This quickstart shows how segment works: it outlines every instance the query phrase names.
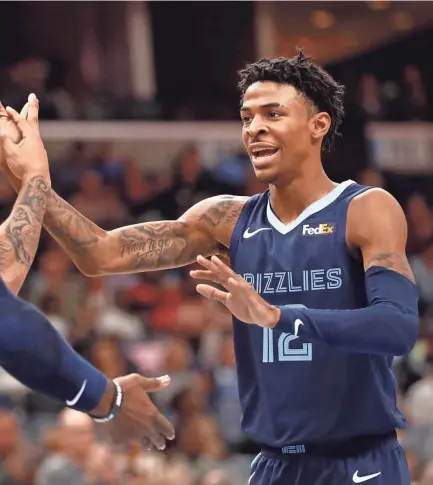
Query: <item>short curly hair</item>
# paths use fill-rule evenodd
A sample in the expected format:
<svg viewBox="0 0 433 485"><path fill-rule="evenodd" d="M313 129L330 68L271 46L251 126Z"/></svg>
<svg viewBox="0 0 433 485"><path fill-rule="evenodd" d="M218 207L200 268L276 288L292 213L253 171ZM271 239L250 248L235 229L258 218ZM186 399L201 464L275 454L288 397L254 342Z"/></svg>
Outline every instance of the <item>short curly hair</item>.
<svg viewBox="0 0 433 485"><path fill-rule="evenodd" d="M345 91L344 86L340 84L326 71L311 61L311 57L305 56L302 49L298 49L297 55L291 59L282 57L273 59L263 58L246 66L238 72L240 79L238 86L243 97L248 87L257 82L264 81L270 81L280 84L292 85L311 105L314 110L327 112L331 118L330 128L323 141L322 149L327 151L331 149L335 137L340 135L339 131L344 115L343 96Z"/></svg>

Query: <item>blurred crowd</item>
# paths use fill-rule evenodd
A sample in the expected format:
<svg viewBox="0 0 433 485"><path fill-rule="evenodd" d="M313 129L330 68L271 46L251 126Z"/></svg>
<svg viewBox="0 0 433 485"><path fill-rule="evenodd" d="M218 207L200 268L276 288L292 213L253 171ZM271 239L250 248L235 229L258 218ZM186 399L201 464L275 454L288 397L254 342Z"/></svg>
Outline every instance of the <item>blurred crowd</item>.
<svg viewBox="0 0 433 485"><path fill-rule="evenodd" d="M111 377L137 371L148 376L168 374L172 377L171 386L153 396L157 404L177 428L177 437L166 452L144 452L138 448L119 450L111 448L98 438L90 420L85 415L69 410L62 410L57 403L28 391L4 372L0 372L0 485L173 485L244 485L248 480L249 466L258 449L241 431L230 316L222 306L205 300L196 293L194 283L188 276L189 268L169 271L91 278L82 276L48 234L44 232L36 261L21 294L43 310L53 324L82 355ZM62 196L91 219L106 229L138 222L176 218L197 201L219 193L252 195L266 189L255 180L247 158L236 153L211 169L204 168L199 151L194 145L186 145L173 162L169 172L143 172L137 161L113 156L110 146L105 144L92 157L85 144L77 142L71 145L65 157L51 164L53 185ZM400 435L408 454L414 476L423 485L433 484L433 217L431 193L422 186L425 179L400 178L368 169L357 175L358 182L386 188L396 195L404 206L409 222L408 254L420 288L422 322L419 342L409 357L396 361L401 404L408 417L409 429ZM7 217L15 197L6 180L0 178L0 218Z"/></svg>
<svg viewBox="0 0 433 485"><path fill-rule="evenodd" d="M101 86L93 86L82 77L77 70L58 60L51 60L29 56L8 65L0 79L0 87L3 104L19 107L25 104L29 92L34 92L41 101L41 119L50 120L161 119L197 120L206 119L215 119L217 113L221 113L226 119L237 118L237 105L231 105L232 98L218 100L218 106L212 105L212 111L206 111L206 103L212 103L212 92L207 93L208 102L204 103L200 100L189 102L187 106L181 103L173 110L164 105L164 99L142 100L111 92ZM346 75L345 71L337 74L337 79L347 85L348 91L346 98L347 108L352 120L358 117L360 122L377 121L407 121L416 120L423 121L432 119L432 101L433 93L429 89L428 74L423 73L421 68L415 65L402 65L398 74L390 77L385 73L364 72L357 75L351 72Z"/></svg>

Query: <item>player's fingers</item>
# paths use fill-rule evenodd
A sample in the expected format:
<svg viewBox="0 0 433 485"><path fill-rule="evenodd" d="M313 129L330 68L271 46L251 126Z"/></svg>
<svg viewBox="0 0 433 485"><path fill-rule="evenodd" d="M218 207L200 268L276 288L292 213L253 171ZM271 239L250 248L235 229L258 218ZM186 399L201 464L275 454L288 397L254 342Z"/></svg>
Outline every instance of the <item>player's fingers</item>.
<svg viewBox="0 0 433 485"><path fill-rule="evenodd" d="M230 298L230 294L217 289L209 285L203 284L199 284L196 288L197 292L201 294L203 296L209 299L212 299L218 301L222 303L226 303L228 302Z"/></svg>
<svg viewBox="0 0 433 485"><path fill-rule="evenodd" d="M173 426L163 415L159 413L156 419L157 425L157 430L160 434L164 436L169 440L173 440L175 437L175 431Z"/></svg>
<svg viewBox="0 0 433 485"><path fill-rule="evenodd" d="M141 440L141 444L144 449L148 451L151 451L153 448L152 442L147 438L142 438Z"/></svg>
<svg viewBox="0 0 433 485"><path fill-rule="evenodd" d="M155 378L146 378L142 376L139 376L141 382L141 386L145 392L155 392L161 390L169 385L171 381L170 377L167 375L161 377Z"/></svg>
<svg viewBox="0 0 433 485"><path fill-rule="evenodd" d="M223 275L228 278L231 277L235 277L236 275L232 269L218 258L217 256L212 256L211 261L215 266L218 269L219 273Z"/></svg>
<svg viewBox="0 0 433 485"><path fill-rule="evenodd" d="M219 278L211 271L205 270L191 270L190 272L190 276L195 279L206 280L219 284L221 283Z"/></svg>
<svg viewBox="0 0 433 485"><path fill-rule="evenodd" d="M227 280L230 275L221 270L212 260L207 259L202 256L198 256L197 261L200 264L213 274L213 281L221 285L227 289L226 284Z"/></svg>
<svg viewBox="0 0 433 485"><path fill-rule="evenodd" d="M162 435L158 434L156 430L153 430L149 431L149 429L146 433L146 438L151 442L154 447L161 451L165 449L166 447L166 441L164 437Z"/></svg>
<svg viewBox="0 0 433 485"><path fill-rule="evenodd" d="M6 110L10 119L14 122L20 131L23 137L25 137L29 132L30 126L25 119L21 118L18 112L12 108L8 106Z"/></svg>
<svg viewBox="0 0 433 485"><path fill-rule="evenodd" d="M214 271L216 269L214 264L208 259L200 255L197 258L197 262L202 266L208 270L210 271Z"/></svg>
<svg viewBox="0 0 433 485"><path fill-rule="evenodd" d="M30 103L26 103L23 107L20 113L20 117L24 119L27 119L28 116L29 104Z"/></svg>
<svg viewBox="0 0 433 485"><path fill-rule="evenodd" d="M12 139L11 139L7 133L3 131L3 132L0 133L0 142L3 150L6 155L6 157L11 156L15 154L17 149L17 145L13 143Z"/></svg>
<svg viewBox="0 0 433 485"><path fill-rule="evenodd" d="M28 102L29 107L28 110L28 114L27 119L30 125L35 128L38 129L39 121L38 114L39 116L39 102L35 94L34 95L33 93L29 95Z"/></svg>

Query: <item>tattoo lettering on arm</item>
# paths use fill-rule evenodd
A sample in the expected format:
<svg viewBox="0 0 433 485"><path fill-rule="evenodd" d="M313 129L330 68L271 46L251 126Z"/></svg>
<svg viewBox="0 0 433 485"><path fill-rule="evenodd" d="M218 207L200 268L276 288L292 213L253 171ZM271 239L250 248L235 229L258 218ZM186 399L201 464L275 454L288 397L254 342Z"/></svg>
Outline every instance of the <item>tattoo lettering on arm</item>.
<svg viewBox="0 0 433 485"><path fill-rule="evenodd" d="M407 258L405 254L401 254L394 252L381 252L383 253L378 253L370 258L367 262L367 268L374 266L381 266L395 271L401 274L415 283L415 279Z"/></svg>
<svg viewBox="0 0 433 485"><path fill-rule="evenodd" d="M125 262L119 266L123 267L127 266L126 261L131 265L129 271L146 271L184 266L195 261L198 255L209 256L216 254L226 255L229 237L227 237L227 244L221 245L215 231L221 227L224 233L230 234L239 217L240 213L245 202L242 198L226 196L216 198L208 207L202 210L193 207L178 221L157 222L128 227L114 232L119 233L118 254Z"/></svg>

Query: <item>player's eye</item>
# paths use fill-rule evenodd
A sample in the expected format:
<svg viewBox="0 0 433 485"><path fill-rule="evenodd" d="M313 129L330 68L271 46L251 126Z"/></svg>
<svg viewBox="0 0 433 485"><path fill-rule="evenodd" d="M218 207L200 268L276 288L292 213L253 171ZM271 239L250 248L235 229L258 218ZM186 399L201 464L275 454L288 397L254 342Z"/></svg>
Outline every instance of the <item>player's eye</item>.
<svg viewBox="0 0 433 485"><path fill-rule="evenodd" d="M251 116L247 115L245 115L241 117L242 121L244 125L248 125L251 121Z"/></svg>
<svg viewBox="0 0 433 485"><path fill-rule="evenodd" d="M281 116L280 115L280 114L276 112L272 111L270 113L269 111L268 117L271 119L275 119Z"/></svg>

